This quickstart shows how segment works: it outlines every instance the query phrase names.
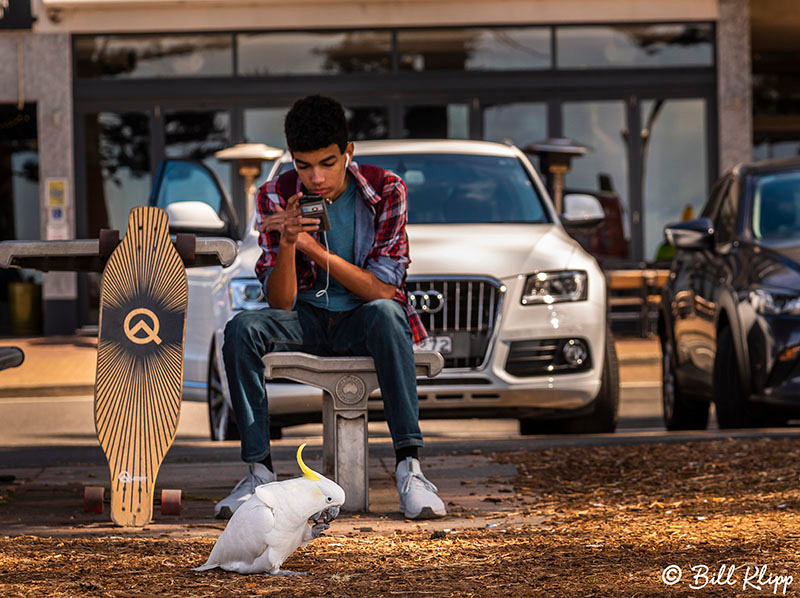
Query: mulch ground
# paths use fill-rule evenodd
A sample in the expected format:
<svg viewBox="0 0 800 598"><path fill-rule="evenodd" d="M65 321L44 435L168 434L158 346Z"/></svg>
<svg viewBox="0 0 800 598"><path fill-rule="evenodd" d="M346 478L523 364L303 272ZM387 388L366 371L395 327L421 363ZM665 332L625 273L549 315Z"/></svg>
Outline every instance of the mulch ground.
<svg viewBox="0 0 800 598"><path fill-rule="evenodd" d="M190 569L204 562L214 544L214 537L194 539L123 537L8 537L0 539L0 596L108 596L112 597L173 596L481 596L753 596L795 594L800 586L800 516L800 439L764 439L671 444L560 449L491 455L496 462L516 464L518 474L503 501L509 520L529 519L531 523L506 525L502 516L491 527L434 533L409 525L407 531L337 537L335 521L330 534L295 552L284 565L286 569L311 572L307 577L245 576L218 571L196 574Z"/></svg>

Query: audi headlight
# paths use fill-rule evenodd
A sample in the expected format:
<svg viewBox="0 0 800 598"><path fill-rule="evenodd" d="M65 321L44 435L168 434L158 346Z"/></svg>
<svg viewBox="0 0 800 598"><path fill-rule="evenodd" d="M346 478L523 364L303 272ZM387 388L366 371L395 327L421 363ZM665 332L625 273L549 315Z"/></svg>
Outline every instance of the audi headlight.
<svg viewBox="0 0 800 598"><path fill-rule="evenodd" d="M782 314L795 315L800 315L800 297L797 292L789 291L768 290L762 288L758 288L750 291L750 300L751 304L757 313L768 315L778 315Z"/></svg>
<svg viewBox="0 0 800 598"><path fill-rule="evenodd" d="M587 299L587 272L578 270L565 270L563 271L539 272L528 276L525 283L521 300L522 305L539 304L550 304L560 302L582 301Z"/></svg>
<svg viewBox="0 0 800 598"><path fill-rule="evenodd" d="M229 284L229 290L231 306L233 310L251 310L260 309L267 307L266 300L263 293L261 283L256 279L234 279Z"/></svg>

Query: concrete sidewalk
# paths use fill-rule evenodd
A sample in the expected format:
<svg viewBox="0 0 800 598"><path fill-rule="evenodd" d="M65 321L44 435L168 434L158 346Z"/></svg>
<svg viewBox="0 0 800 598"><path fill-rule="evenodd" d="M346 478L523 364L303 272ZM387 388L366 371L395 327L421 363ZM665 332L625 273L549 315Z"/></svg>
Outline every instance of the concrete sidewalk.
<svg viewBox="0 0 800 598"><path fill-rule="evenodd" d="M17 346L25 352L25 361L21 366L0 372L0 397L67 396L93 394L96 371L97 338L92 336L71 336L65 337L0 338L0 346ZM656 382L660 380L660 348L658 338L620 337L615 339L620 368L620 379L623 384Z"/></svg>
<svg viewBox="0 0 800 598"><path fill-rule="evenodd" d="M226 522L213 519L214 506L246 471L238 456L238 447L226 446L232 443L186 443L172 448L158 475L156 488L181 488L183 493L183 511L180 517L161 515L157 507L152 522L143 529L115 527L110 520L107 504L103 515L82 512L82 495L84 485L104 486L108 497L109 474L98 448L89 458L84 454L74 461L66 448L63 463L36 467L5 467L2 474L16 476L13 483L0 489L5 505L0 511L0 535L101 535L126 533L134 535L180 537L217 535ZM539 522L519 512L523 502L513 493L511 479L518 473L515 466L496 463L480 449L469 448L486 443L478 439L450 451L433 441L426 451L425 472L438 487L450 513L447 518L432 521L406 522L399 511L390 441L382 438L370 440L370 513L343 513L328 535L347 535L367 532L386 533L409 529L409 525L431 530L517 526ZM293 456L299 441L309 442L303 458L312 469L321 470L321 438L311 437L276 441L272 450L280 480L301 475Z"/></svg>

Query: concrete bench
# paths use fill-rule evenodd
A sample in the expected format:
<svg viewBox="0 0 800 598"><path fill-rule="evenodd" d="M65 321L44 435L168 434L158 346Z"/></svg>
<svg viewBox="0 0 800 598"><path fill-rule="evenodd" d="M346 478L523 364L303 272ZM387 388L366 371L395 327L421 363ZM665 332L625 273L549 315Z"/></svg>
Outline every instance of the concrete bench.
<svg viewBox="0 0 800 598"><path fill-rule="evenodd" d="M266 367L265 378L285 378L323 389L323 462L324 474L331 477L345 490L346 500L343 509L351 511L369 511L367 404L369 395L379 387L373 360L369 357L321 357L299 352L277 352L267 354L263 359ZM417 376L435 377L443 369L443 358L438 352L430 351L414 352Z"/></svg>

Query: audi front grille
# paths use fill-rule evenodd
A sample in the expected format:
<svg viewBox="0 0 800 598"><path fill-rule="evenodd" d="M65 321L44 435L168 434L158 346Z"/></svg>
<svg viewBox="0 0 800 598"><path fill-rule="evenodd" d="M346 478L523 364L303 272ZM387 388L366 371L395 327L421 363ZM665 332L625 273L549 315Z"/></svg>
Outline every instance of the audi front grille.
<svg viewBox="0 0 800 598"><path fill-rule="evenodd" d="M441 352L444 358L444 367L477 369L483 364L498 321L506 288L500 281L489 277L445 277L435 278L414 276L408 278L406 283L410 302L420 316L431 338L423 347Z"/></svg>

